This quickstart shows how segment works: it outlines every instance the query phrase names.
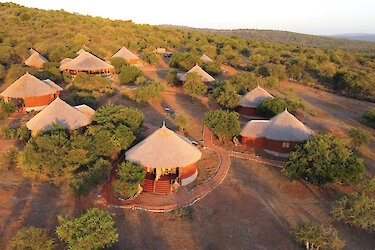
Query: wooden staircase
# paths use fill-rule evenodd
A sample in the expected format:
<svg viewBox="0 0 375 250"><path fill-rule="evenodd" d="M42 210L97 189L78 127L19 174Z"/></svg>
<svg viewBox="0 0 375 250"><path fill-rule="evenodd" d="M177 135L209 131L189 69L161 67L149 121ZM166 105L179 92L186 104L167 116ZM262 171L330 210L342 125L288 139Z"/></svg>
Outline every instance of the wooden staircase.
<svg viewBox="0 0 375 250"><path fill-rule="evenodd" d="M170 180L159 180L155 182L155 193L162 194L167 194L171 193L171 187Z"/></svg>
<svg viewBox="0 0 375 250"><path fill-rule="evenodd" d="M154 182L153 180L145 179L144 178L144 183L140 186L144 189L142 190L148 192L153 192L153 188Z"/></svg>

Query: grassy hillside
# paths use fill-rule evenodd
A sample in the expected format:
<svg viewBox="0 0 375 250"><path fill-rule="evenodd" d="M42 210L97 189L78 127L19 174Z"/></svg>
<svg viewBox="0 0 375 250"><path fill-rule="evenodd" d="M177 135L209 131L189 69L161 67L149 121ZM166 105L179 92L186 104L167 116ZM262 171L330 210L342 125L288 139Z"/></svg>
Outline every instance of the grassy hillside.
<svg viewBox="0 0 375 250"><path fill-rule="evenodd" d="M209 34L213 34L232 37L235 36L246 39L287 44L302 46L323 48L336 49L351 50L355 50L365 52L375 52L375 42L365 41L355 41L360 39L351 40L339 38L320 36L311 35L292 32L285 31L271 30L243 29L226 30L210 29L199 29L188 27L183 26L163 25L165 27L172 27L179 28L185 30L193 30Z"/></svg>
<svg viewBox="0 0 375 250"><path fill-rule="evenodd" d="M230 36L218 35L174 28L135 24L131 21L112 20L101 18L69 13L62 10L58 11L50 11L28 8L16 4L6 3L0 3L0 72L0 83L6 83L3 87L10 84L28 70L22 62L29 56L28 48L34 48L53 63L48 64L48 72L39 73L38 77L46 77L57 80L62 79L58 69L58 62L67 57L74 58L77 51L83 47L94 54L106 60L123 46L140 55L144 62L152 64L158 64L160 59L153 54L153 50L158 47L165 47L169 51L173 51L174 55L170 60L171 66L187 70L199 62L200 55L204 53L215 61L215 65L205 65L215 71L222 63L250 72L257 77L265 78L274 77L280 80L291 79L302 84L319 84L326 88L355 97L374 99L375 95L375 57L374 53L352 52L336 49L323 49L260 41Z"/></svg>

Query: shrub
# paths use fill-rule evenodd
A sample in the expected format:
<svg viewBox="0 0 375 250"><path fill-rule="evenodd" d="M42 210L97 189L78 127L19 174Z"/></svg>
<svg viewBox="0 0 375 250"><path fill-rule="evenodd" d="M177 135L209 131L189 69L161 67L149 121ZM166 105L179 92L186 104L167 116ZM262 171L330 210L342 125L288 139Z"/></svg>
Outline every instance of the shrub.
<svg viewBox="0 0 375 250"><path fill-rule="evenodd" d="M258 74L264 77L267 77L271 75L271 73L268 67L264 66L261 66L258 70Z"/></svg>
<svg viewBox="0 0 375 250"><path fill-rule="evenodd" d="M0 155L0 172L6 172L11 170L15 168L16 167L18 163L19 151L15 146L8 146Z"/></svg>
<svg viewBox="0 0 375 250"><path fill-rule="evenodd" d="M331 209L331 213L335 220L354 226L361 228L368 231L375 231L375 200L371 198L367 197L363 194L353 193L354 194L344 195L340 198L336 200Z"/></svg>
<svg viewBox="0 0 375 250"><path fill-rule="evenodd" d="M8 116L13 113L17 111L18 109L18 107L14 104L10 102L3 102L2 100L1 105L1 111Z"/></svg>
<svg viewBox="0 0 375 250"><path fill-rule="evenodd" d="M17 130L17 137L21 140L25 142L29 141L29 140L31 137L31 132L25 125L20 127Z"/></svg>
<svg viewBox="0 0 375 250"><path fill-rule="evenodd" d="M210 127L213 132L218 138L222 140L226 138L230 139L239 134L241 129L239 119L239 114L235 112L232 112L224 110L216 110L214 111L210 111L206 113L202 121L203 121L204 125Z"/></svg>
<svg viewBox="0 0 375 250"><path fill-rule="evenodd" d="M128 162L123 162L119 168L118 175L118 180L114 183L113 188L113 190L119 194L125 194L129 196L130 197L134 196L138 191L139 184L143 183L144 178L146 174L146 171L139 165L134 163Z"/></svg>
<svg viewBox="0 0 375 250"><path fill-rule="evenodd" d="M136 67L132 65L126 65L128 66L123 66L121 67L119 75L118 74L121 83L124 84L134 83L138 77L143 76L144 76L144 72Z"/></svg>
<svg viewBox="0 0 375 250"><path fill-rule="evenodd" d="M363 117L367 122L375 124L375 108L373 108L371 109L364 114Z"/></svg>
<svg viewBox="0 0 375 250"><path fill-rule="evenodd" d="M48 250L53 249L54 240L48 237L47 233L48 232L44 229L31 226L29 227L24 227L17 231L16 235L10 240L8 247L8 249L19 249L44 250Z"/></svg>
<svg viewBox="0 0 375 250"><path fill-rule="evenodd" d="M325 134L321 135L315 136L309 140L304 141L297 145L292 151L289 158L282 171L288 175L293 176L297 176L315 185L324 185L328 183L333 183L338 181L342 183L350 182L354 182L362 179L363 175L366 171L366 169L362 162L362 160L355 156L353 152L348 147L344 145L342 141L336 138L331 134Z"/></svg>
<svg viewBox="0 0 375 250"><path fill-rule="evenodd" d="M12 140L14 139L16 134L16 130L14 129L9 128L9 126L5 125L1 125L0 128L1 137L4 139L8 140Z"/></svg>
<svg viewBox="0 0 375 250"><path fill-rule="evenodd" d="M234 108L238 106L240 102L241 98L237 93L235 89L232 85L227 82L226 82L215 88L212 93L211 96L214 101L222 106L222 107L227 108Z"/></svg>
<svg viewBox="0 0 375 250"><path fill-rule="evenodd" d="M111 66L112 64L115 68L116 73L119 73L122 66L126 66L128 65L127 61L123 58L119 57L111 57L110 60Z"/></svg>
<svg viewBox="0 0 375 250"><path fill-rule="evenodd" d="M183 88L186 93L194 95L204 95L207 91L208 88L206 84L202 82L202 77L198 74L195 72L191 72L193 73L188 73L185 78L186 78L184 85L183 83Z"/></svg>
<svg viewBox="0 0 375 250"><path fill-rule="evenodd" d="M360 147L369 143L370 141L371 134L363 129L359 127L355 128L352 128L349 132L349 137L351 141L351 143L355 151L356 150L360 148Z"/></svg>
<svg viewBox="0 0 375 250"><path fill-rule="evenodd" d="M89 209L83 214L81 216L72 218L68 216L63 217L58 215L59 226L56 228L56 232L59 238L67 243L70 249L87 249L88 247L92 249L111 247L113 243L118 242L118 235L117 230L114 226L115 223L112 217L115 214L111 214L107 211L96 208Z"/></svg>
<svg viewBox="0 0 375 250"><path fill-rule="evenodd" d="M185 129L187 126L189 122L189 121L186 115L182 114L178 114L175 118L175 122L177 126L178 126L181 131Z"/></svg>
<svg viewBox="0 0 375 250"><path fill-rule="evenodd" d="M136 78L135 84L138 85L146 84L147 82L147 78L144 76L140 76Z"/></svg>
<svg viewBox="0 0 375 250"><path fill-rule="evenodd" d="M173 85L177 84L179 80L177 76L177 71L175 70L170 70L167 75L166 78L166 79L168 83Z"/></svg>
<svg viewBox="0 0 375 250"><path fill-rule="evenodd" d="M179 208L172 211L172 215L173 214L178 217L182 219L190 222L193 221L194 217L194 211L192 207L190 205L189 207Z"/></svg>
<svg viewBox="0 0 375 250"><path fill-rule="evenodd" d="M279 81L278 83L278 79L272 76L268 79L268 85L272 88L277 88Z"/></svg>
<svg viewBox="0 0 375 250"><path fill-rule="evenodd" d="M221 65L219 63L211 62L206 62L204 63L203 63L202 67L204 71L205 71L209 74L215 76L215 75L219 75L221 72Z"/></svg>

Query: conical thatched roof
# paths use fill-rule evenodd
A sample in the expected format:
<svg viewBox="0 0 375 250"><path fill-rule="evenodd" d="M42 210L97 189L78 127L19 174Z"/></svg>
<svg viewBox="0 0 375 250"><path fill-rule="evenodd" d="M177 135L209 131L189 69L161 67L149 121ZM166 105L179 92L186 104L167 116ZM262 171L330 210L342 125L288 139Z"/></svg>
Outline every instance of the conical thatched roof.
<svg viewBox="0 0 375 250"><path fill-rule="evenodd" d="M241 132L241 135L245 137L265 137L265 138L277 141L301 141L307 139L315 133L296 118L286 110L279 114L268 121L266 120L259 120L257 121L253 120L247 123Z"/></svg>
<svg viewBox="0 0 375 250"><path fill-rule="evenodd" d="M272 98L274 97L265 90L259 86L258 86L243 96L241 100L240 106L246 107L257 108L262 102L262 101L266 99Z"/></svg>
<svg viewBox="0 0 375 250"><path fill-rule="evenodd" d="M126 59L124 60L138 59L140 58L125 47L122 47L119 51L112 56L113 57L120 57Z"/></svg>
<svg viewBox="0 0 375 250"><path fill-rule="evenodd" d="M60 65L62 65L73 60L74 59L68 58L64 58L64 59L60 61Z"/></svg>
<svg viewBox="0 0 375 250"><path fill-rule="evenodd" d="M55 94L58 90L59 91L63 89L50 80L41 81L31 74L27 73L21 77L0 94L2 96L14 98L20 98L38 96L42 96L51 94Z"/></svg>
<svg viewBox="0 0 375 250"><path fill-rule="evenodd" d="M85 50L81 48L80 50L75 53L79 55L86 52Z"/></svg>
<svg viewBox="0 0 375 250"><path fill-rule="evenodd" d="M295 117L286 110L271 119L269 124L265 130L265 137L269 139L281 141L299 141L307 139L315 133L306 126Z"/></svg>
<svg viewBox="0 0 375 250"><path fill-rule="evenodd" d="M92 120L92 116L88 116L85 112L81 111L82 107L80 108L75 107L71 106L62 100L58 97L45 108L29 121L25 125L31 130L38 131L51 129L53 124L58 124L72 130L80 128L85 126L91 124ZM85 105L84 105L86 110L92 109ZM95 112L93 109L89 112Z"/></svg>
<svg viewBox="0 0 375 250"><path fill-rule="evenodd" d="M26 65L32 67L38 67L42 65L46 62L48 62L49 61L37 52L38 51L33 50L33 51L30 56L25 62Z"/></svg>
<svg viewBox="0 0 375 250"><path fill-rule="evenodd" d="M102 60L88 52L83 52L85 53L82 53L72 60L68 62L63 64L60 66L60 70L66 70L64 69L73 70L97 70L112 69L115 67L111 65Z"/></svg>
<svg viewBox="0 0 375 250"><path fill-rule="evenodd" d="M213 60L205 54L204 54L199 58L204 62L213 62Z"/></svg>
<svg viewBox="0 0 375 250"><path fill-rule="evenodd" d="M144 166L155 168L168 168L185 167L198 161L201 157L202 153L185 138L168 129L164 124L163 126L148 137L126 152L126 159Z"/></svg>
<svg viewBox="0 0 375 250"><path fill-rule="evenodd" d="M84 104L83 105L79 105L74 107L83 113L88 117L91 119L93 118L95 114L95 110L88 106Z"/></svg>
<svg viewBox="0 0 375 250"><path fill-rule="evenodd" d="M201 68L199 65L196 65L184 75L181 78L182 82L183 81L187 80L185 78L188 73L192 73L193 72L198 73L201 77L202 75L202 81L205 82L211 82L215 81L215 79Z"/></svg>

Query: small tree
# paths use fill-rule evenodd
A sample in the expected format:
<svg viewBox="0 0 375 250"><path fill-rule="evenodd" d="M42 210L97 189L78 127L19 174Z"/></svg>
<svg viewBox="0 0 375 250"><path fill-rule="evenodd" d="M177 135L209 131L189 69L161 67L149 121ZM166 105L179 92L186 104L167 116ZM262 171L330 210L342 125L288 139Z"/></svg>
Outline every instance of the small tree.
<svg viewBox="0 0 375 250"><path fill-rule="evenodd" d="M357 158L349 148L340 140L327 133L325 134L316 136L297 145L290 154L290 156L282 171L288 175L302 178L315 185L324 185L328 183L333 183L337 181L342 183L359 181L366 171L361 159Z"/></svg>
<svg viewBox="0 0 375 250"><path fill-rule="evenodd" d="M182 114L180 114L175 117L175 122L181 131L185 129L187 126L189 122L189 121L186 115Z"/></svg>
<svg viewBox="0 0 375 250"><path fill-rule="evenodd" d="M364 114L363 117L366 121L370 123L375 124L375 108L373 108L371 109Z"/></svg>
<svg viewBox="0 0 375 250"><path fill-rule="evenodd" d="M48 232L44 229L31 226L29 227L24 227L17 231L16 235L10 240L8 247L8 249L21 249L42 250L48 250L53 249L53 246L54 240L48 237L47 233Z"/></svg>
<svg viewBox="0 0 375 250"><path fill-rule="evenodd" d="M339 249L343 248L345 246L345 242L339 239L337 235L337 230L333 228L324 228L321 224L308 222L303 222L296 224L293 228L291 232L297 242L305 245L306 249L319 249L320 247L324 248Z"/></svg>
<svg viewBox="0 0 375 250"><path fill-rule="evenodd" d="M360 148L360 147L369 143L370 141L371 134L363 129L359 127L355 128L352 128L349 132L349 138L351 139L351 143L353 147L354 150L356 150Z"/></svg>
<svg viewBox="0 0 375 250"><path fill-rule="evenodd" d="M375 200L364 195L364 194L353 193L348 195L344 195L339 199L335 201L331 209L331 213L335 220L354 226L361 228L368 231L375 231Z"/></svg>
<svg viewBox="0 0 375 250"><path fill-rule="evenodd" d="M215 101L216 102L225 108L234 108L238 106L240 102L241 98L237 93L235 89L232 85L228 83L225 83L220 86L214 89L213 94L212 92L211 96Z"/></svg>
<svg viewBox="0 0 375 250"><path fill-rule="evenodd" d="M59 226L56 228L56 232L60 240L65 241L71 249L88 249L86 248L95 249L109 247L114 243L118 241L118 235L117 230L114 226L115 223L112 218L113 214L111 214L107 211L96 208L90 208L85 213L78 217L72 218L68 216L63 217L58 215Z"/></svg>
<svg viewBox="0 0 375 250"><path fill-rule="evenodd" d="M0 155L0 172L6 172L10 170L15 168L18 162L19 154L19 150L14 146L8 146Z"/></svg>
<svg viewBox="0 0 375 250"><path fill-rule="evenodd" d="M139 184L143 183L143 180L146 174L146 172L140 165L133 163L129 162L125 162L121 164L121 165L118 172L118 180L113 184L113 188L116 193L121 194L125 194L129 196L130 197L134 196L138 191Z"/></svg>
<svg viewBox="0 0 375 250"><path fill-rule="evenodd" d="M210 127L214 134L221 140L225 138L229 138L230 139L240 133L240 129L239 114L235 112L232 112L224 110L217 110L213 111L210 111L206 113L203 119L203 121L204 125Z"/></svg>
<svg viewBox="0 0 375 250"><path fill-rule="evenodd" d="M173 85L177 84L179 80L177 76L177 72L176 70L172 70L170 71L169 71L166 77L166 79L168 83Z"/></svg>
<svg viewBox="0 0 375 250"><path fill-rule="evenodd" d="M202 82L202 78L198 73L194 72L190 73L188 73L185 77L185 82L183 86L183 90L184 89L186 93L193 95L204 95L207 91L208 88L206 84Z"/></svg>
<svg viewBox="0 0 375 250"><path fill-rule="evenodd" d="M268 79L268 85L273 88L276 88L277 87L279 82L278 79L272 76Z"/></svg>

